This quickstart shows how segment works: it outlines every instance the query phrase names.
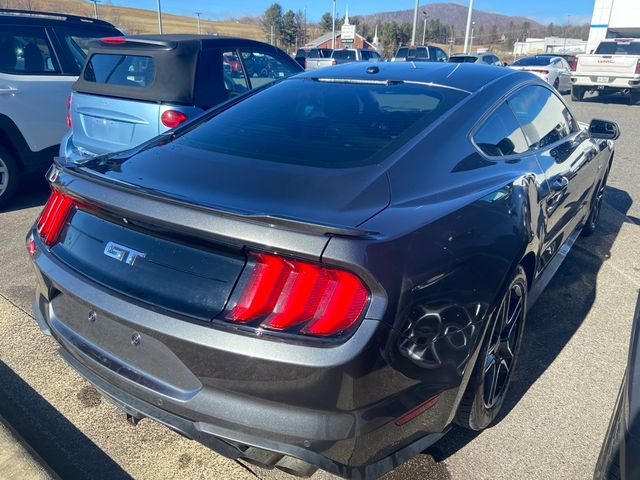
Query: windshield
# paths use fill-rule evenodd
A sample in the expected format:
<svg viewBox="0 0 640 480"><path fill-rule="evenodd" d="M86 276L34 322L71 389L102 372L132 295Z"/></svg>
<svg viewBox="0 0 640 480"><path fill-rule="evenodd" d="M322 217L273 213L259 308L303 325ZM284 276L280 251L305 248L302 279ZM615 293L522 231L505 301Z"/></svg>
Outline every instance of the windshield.
<svg viewBox="0 0 640 480"><path fill-rule="evenodd" d="M327 167L344 167L375 163L385 158L391 152L436 120L468 94L457 91L422 85L374 83L350 83L346 81L307 79L292 79L275 85L218 114L191 131L187 132L176 141L193 147L231 155L295 164L305 164Z"/></svg>
<svg viewBox="0 0 640 480"><path fill-rule="evenodd" d="M640 55L640 42L630 42L616 41L614 42L602 42L598 47L595 53L597 54L612 55Z"/></svg>
<svg viewBox="0 0 640 480"><path fill-rule="evenodd" d="M512 66L545 66L549 65L551 61L554 57L536 56L538 57L525 57L518 60L512 63Z"/></svg>

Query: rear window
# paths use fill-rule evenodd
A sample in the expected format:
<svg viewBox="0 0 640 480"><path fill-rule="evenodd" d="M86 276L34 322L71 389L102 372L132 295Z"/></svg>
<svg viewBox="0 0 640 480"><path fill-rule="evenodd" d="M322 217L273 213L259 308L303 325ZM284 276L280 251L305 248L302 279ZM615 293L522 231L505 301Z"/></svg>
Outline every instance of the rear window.
<svg viewBox="0 0 640 480"><path fill-rule="evenodd" d="M399 48L396 54L396 57L406 57L408 53L408 49L406 47L403 47Z"/></svg>
<svg viewBox="0 0 640 480"><path fill-rule="evenodd" d="M612 55L640 55L640 42L629 42L617 41L615 42L604 42L600 43L596 50L595 54Z"/></svg>
<svg viewBox="0 0 640 480"><path fill-rule="evenodd" d="M344 60L355 60L356 58L356 52L353 50L337 50L333 52L333 58Z"/></svg>
<svg viewBox="0 0 640 480"><path fill-rule="evenodd" d="M83 76L85 81L94 83L123 86L138 87L146 87L153 81L154 73L154 62L153 57L129 55L107 54L93 54L86 65Z"/></svg>
<svg viewBox="0 0 640 480"><path fill-rule="evenodd" d="M542 56L538 57L525 57L520 59L516 61L511 64L513 66L545 66L549 65L553 57L547 57Z"/></svg>
<svg viewBox="0 0 640 480"><path fill-rule="evenodd" d="M377 163L440 117L466 96L463 92L423 85L368 83L342 83L309 79L290 79L248 98L231 108L222 112L176 140L193 147L225 154L291 164L300 164L337 168Z"/></svg>
<svg viewBox="0 0 640 480"><path fill-rule="evenodd" d="M454 56L449 58L449 62L454 63L474 63L477 61L477 57L471 56Z"/></svg>

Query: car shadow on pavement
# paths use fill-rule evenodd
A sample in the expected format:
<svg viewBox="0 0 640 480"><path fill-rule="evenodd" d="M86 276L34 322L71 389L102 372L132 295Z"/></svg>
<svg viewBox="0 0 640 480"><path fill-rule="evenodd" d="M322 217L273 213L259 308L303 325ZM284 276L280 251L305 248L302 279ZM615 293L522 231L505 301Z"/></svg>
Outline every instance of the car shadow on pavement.
<svg viewBox="0 0 640 480"><path fill-rule="evenodd" d="M616 93L612 93L608 94L594 94L584 97L583 102L588 103L598 103L609 104L626 105L631 106L629 97L630 96Z"/></svg>
<svg viewBox="0 0 640 480"><path fill-rule="evenodd" d="M10 368L0 360L0 413L30 446L60 478L78 480L85 479L118 480L131 478L126 472L57 410L24 381Z"/></svg>
<svg viewBox="0 0 640 480"><path fill-rule="evenodd" d="M623 224L632 221L625 215L632 203L629 193L607 186L606 199L596 231L592 236L579 238L563 263L536 303L528 313L520 356L514 378L501 412L496 422L497 423L507 416L529 389L553 362L578 329L588 314L595 300L597 275L602 265L610 256L610 250ZM454 426L446 436L426 452L439 462L449 457L479 436L482 432L473 432Z"/></svg>
<svg viewBox="0 0 640 480"><path fill-rule="evenodd" d="M5 207L0 207L0 212L9 212L16 211L41 205L44 205L50 193L50 190L47 182L43 175L33 176L23 179L19 188L16 194Z"/></svg>

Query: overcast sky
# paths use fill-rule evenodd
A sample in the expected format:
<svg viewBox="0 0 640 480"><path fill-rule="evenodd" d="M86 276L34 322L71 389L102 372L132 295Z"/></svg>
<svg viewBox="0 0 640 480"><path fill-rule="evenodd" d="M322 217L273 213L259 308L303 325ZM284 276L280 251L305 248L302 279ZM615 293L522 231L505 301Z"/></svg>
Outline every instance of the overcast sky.
<svg viewBox="0 0 640 480"><path fill-rule="evenodd" d="M584 23L590 21L595 0L474 0L474 7L481 10L509 15L516 15L528 17L545 24L551 21L555 23L567 23L567 15L571 15L571 23ZM202 17L216 20L261 15L268 6L272 4L274 0L188 0L161 0L163 11L176 14L189 15L196 11L203 12ZM342 15L348 5L350 15L368 14L392 10L413 9L414 0L397 0L393 2L386 0L349 0L348 2L337 0L337 10ZM285 10L306 10L310 21L317 21L323 13L332 9L332 0L283 0L279 2ZM152 9L156 9L156 0L111 0L113 4ZM458 0L452 2L467 5L468 1ZM421 6L425 3L438 3L421 1ZM185 9L185 3L190 6Z"/></svg>

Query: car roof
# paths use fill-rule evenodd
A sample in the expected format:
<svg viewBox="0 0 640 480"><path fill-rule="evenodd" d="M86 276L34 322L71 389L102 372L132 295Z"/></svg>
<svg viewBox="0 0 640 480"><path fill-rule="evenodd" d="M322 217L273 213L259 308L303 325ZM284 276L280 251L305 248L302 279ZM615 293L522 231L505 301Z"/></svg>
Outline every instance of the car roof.
<svg viewBox="0 0 640 480"><path fill-rule="evenodd" d="M489 55L489 54L493 55L493 53L489 52L488 52L480 54L481 53L456 53L451 56L454 57L474 57L478 58L484 55Z"/></svg>
<svg viewBox="0 0 640 480"><path fill-rule="evenodd" d="M216 45L232 43L239 46L267 46L274 49L272 45L255 40L237 37L212 35L182 34L146 34L142 35L126 35L127 41L143 43L148 43L151 45L159 45L174 48L181 45L201 43L203 48L215 47Z"/></svg>
<svg viewBox="0 0 640 480"><path fill-rule="evenodd" d="M40 26L67 26L91 28L94 27L106 27L116 29L116 27L107 21L87 17L42 11L37 11L14 9L0 9L0 24Z"/></svg>
<svg viewBox="0 0 640 480"><path fill-rule="evenodd" d="M497 68L487 65L466 64L442 62L357 62L304 72L291 78L304 78L336 80L385 81L425 82L463 90L471 93L475 92L494 80L511 75L517 74L516 70ZM371 66L374 73L366 72Z"/></svg>

